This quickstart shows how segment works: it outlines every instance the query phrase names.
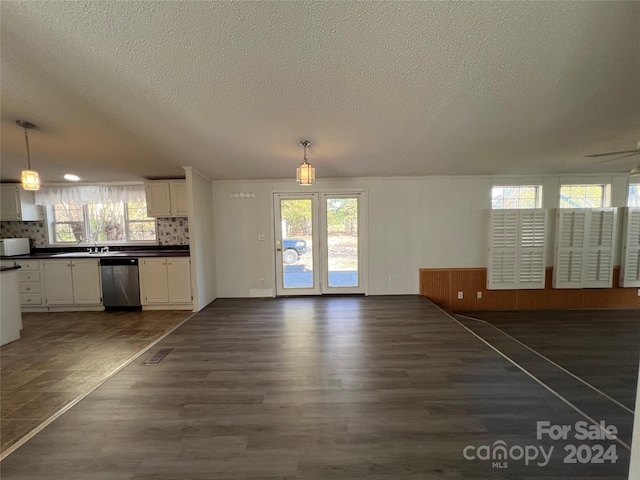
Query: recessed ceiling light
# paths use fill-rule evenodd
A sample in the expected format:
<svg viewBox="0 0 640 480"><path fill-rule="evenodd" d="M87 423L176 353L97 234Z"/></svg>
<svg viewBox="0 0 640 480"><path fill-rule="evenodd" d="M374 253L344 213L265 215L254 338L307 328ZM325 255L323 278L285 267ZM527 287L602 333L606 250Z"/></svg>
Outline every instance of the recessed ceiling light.
<svg viewBox="0 0 640 480"><path fill-rule="evenodd" d="M66 180L71 181L79 181L80 179L80 177L74 174L65 174L64 177Z"/></svg>

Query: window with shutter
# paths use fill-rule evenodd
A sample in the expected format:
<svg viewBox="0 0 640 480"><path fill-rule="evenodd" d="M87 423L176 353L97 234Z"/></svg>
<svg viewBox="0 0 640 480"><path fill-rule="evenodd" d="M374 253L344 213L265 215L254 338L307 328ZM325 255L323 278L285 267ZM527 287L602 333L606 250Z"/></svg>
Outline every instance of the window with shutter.
<svg viewBox="0 0 640 480"><path fill-rule="evenodd" d="M557 214L556 233L556 240L554 256L553 288L580 288L582 285L582 265L584 253L584 238L586 223L586 209L559 209Z"/></svg>
<svg viewBox="0 0 640 480"><path fill-rule="evenodd" d="M608 288L612 287L613 269L613 248L615 244L615 231L617 210L613 208L599 208L597 209L559 209L557 215L553 283L553 288Z"/></svg>
<svg viewBox="0 0 640 480"><path fill-rule="evenodd" d="M621 261L621 270L620 287L640 287L640 207L633 208L626 208L624 221L622 250Z"/></svg>
<svg viewBox="0 0 640 480"><path fill-rule="evenodd" d="M539 209L519 209L517 210L492 210L490 217L490 231L489 254L487 281L487 288L492 290L507 289L527 289L544 288L545 278L545 257L547 210Z"/></svg>
<svg viewBox="0 0 640 480"><path fill-rule="evenodd" d="M593 209L588 211L588 229L585 241L585 254L584 277L583 287L587 288L611 288L613 283L613 253L616 218L616 209Z"/></svg>

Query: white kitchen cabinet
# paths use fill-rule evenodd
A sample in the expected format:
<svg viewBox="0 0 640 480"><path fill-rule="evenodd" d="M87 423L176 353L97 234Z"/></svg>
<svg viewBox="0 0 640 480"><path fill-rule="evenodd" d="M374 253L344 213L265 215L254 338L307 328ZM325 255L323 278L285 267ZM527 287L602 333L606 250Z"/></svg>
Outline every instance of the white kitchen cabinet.
<svg viewBox="0 0 640 480"><path fill-rule="evenodd" d="M165 305L169 306L178 304L187 305L192 303L190 271L190 257L170 257L166 258L151 258L140 260L141 298L143 305Z"/></svg>
<svg viewBox="0 0 640 480"><path fill-rule="evenodd" d="M186 180L168 180L166 181L154 181L146 183L146 198L148 215L151 217L161 217L184 216L188 215L186 184Z"/></svg>
<svg viewBox="0 0 640 480"><path fill-rule="evenodd" d="M171 303L191 303L191 299L190 258L176 257L167 258L167 270L169 301Z"/></svg>
<svg viewBox="0 0 640 480"><path fill-rule="evenodd" d="M101 293L99 261L90 259L80 259L76 260L48 260L42 261L42 267L45 303L49 306L66 305L100 305L102 301Z"/></svg>
<svg viewBox="0 0 640 480"><path fill-rule="evenodd" d="M99 260L85 259L78 259L71 262L72 266L73 299L73 303L77 305L93 305L102 303L100 272Z"/></svg>
<svg viewBox="0 0 640 480"><path fill-rule="evenodd" d="M17 274L19 283L18 283L20 298L20 303L24 310L33 307L37 309L43 305L42 295L41 278L40 263L36 260L4 260L0 263L4 266L11 266L17 263L21 268Z"/></svg>
<svg viewBox="0 0 640 480"><path fill-rule="evenodd" d="M44 286L45 301L47 305L73 305L73 285L71 267L71 260L46 260L42 261Z"/></svg>
<svg viewBox="0 0 640 480"><path fill-rule="evenodd" d="M140 272L142 287L142 303L146 304L169 303L167 264L167 258L151 258L141 260Z"/></svg>
<svg viewBox="0 0 640 480"><path fill-rule="evenodd" d="M188 216L187 191L186 180L175 180L169 182L172 212L172 216Z"/></svg>
<svg viewBox="0 0 640 480"><path fill-rule="evenodd" d="M0 221L37 221L42 219L40 208L35 205L35 196L33 191L25 191L20 184L2 184L0 187Z"/></svg>

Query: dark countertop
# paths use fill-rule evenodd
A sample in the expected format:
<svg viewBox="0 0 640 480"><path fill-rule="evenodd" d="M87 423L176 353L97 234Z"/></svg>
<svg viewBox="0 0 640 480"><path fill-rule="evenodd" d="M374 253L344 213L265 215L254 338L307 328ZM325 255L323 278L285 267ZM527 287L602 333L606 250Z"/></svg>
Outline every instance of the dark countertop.
<svg viewBox="0 0 640 480"><path fill-rule="evenodd" d="M189 257L191 253L187 250L141 250L139 251L117 251L102 253L74 252L64 252L38 253L26 255L10 256L4 256L0 258L3 260L13 260L17 261L22 260L64 259L71 258L124 258L159 257Z"/></svg>
<svg viewBox="0 0 640 480"><path fill-rule="evenodd" d="M22 267L18 265L13 265L15 266L0 266L0 273L8 271L18 270L22 268Z"/></svg>

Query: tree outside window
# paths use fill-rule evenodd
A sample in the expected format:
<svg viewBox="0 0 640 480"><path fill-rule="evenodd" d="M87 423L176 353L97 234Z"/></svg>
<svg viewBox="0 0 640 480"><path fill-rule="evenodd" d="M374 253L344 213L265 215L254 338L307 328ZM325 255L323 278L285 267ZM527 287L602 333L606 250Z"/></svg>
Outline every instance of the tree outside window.
<svg viewBox="0 0 640 480"><path fill-rule="evenodd" d="M65 204L59 204L52 206L54 243L76 243L85 238L89 238L101 243L152 242L156 240L156 219L147 216L147 208L145 200L131 200L126 202L91 203L87 205Z"/></svg>

